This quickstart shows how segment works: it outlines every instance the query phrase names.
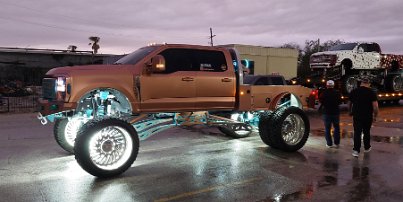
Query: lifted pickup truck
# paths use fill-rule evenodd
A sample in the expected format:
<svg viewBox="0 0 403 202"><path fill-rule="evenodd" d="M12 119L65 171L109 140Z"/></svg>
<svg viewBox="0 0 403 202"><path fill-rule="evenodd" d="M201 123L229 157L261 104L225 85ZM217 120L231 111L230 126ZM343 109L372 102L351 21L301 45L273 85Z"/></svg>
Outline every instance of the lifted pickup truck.
<svg viewBox="0 0 403 202"><path fill-rule="evenodd" d="M243 73L238 52L234 49L188 45L163 44L144 47L122 58L113 65L98 65L56 68L49 71L43 81L43 98L39 99L40 109L38 117L44 125L49 121L55 121L54 133L57 143L68 152L74 153L77 161L82 168L94 176L103 177L111 177L122 173L128 169L136 159L139 149L139 141L170 127L179 125L206 124L218 127L223 133L237 138L246 137L254 130L258 131L263 142L276 149L292 152L300 149L307 141L310 128L309 121L302 108L307 105L310 89L297 85L281 86L254 86L243 83Z"/></svg>

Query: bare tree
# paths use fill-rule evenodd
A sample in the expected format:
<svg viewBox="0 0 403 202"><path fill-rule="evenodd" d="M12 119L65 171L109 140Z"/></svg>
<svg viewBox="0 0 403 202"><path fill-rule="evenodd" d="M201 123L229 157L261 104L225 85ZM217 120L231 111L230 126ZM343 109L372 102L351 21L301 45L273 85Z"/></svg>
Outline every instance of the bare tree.
<svg viewBox="0 0 403 202"><path fill-rule="evenodd" d="M101 38L96 36L93 36L89 37L89 40L93 42L89 43L89 45L92 45L92 49L94 54L97 54L98 50L100 47L98 43L99 43L100 39Z"/></svg>

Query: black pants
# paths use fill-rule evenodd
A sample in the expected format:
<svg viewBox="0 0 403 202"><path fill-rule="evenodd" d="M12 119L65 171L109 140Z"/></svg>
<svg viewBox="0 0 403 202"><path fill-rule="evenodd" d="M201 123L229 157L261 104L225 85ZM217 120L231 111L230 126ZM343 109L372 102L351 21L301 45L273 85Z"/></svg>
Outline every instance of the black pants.
<svg viewBox="0 0 403 202"><path fill-rule="evenodd" d="M365 150L370 148L371 147L370 142L370 131L372 124L372 117L370 118L365 118L353 117L354 137L354 146L353 150L360 152L361 144L361 136L362 132L364 134L363 137L364 148Z"/></svg>

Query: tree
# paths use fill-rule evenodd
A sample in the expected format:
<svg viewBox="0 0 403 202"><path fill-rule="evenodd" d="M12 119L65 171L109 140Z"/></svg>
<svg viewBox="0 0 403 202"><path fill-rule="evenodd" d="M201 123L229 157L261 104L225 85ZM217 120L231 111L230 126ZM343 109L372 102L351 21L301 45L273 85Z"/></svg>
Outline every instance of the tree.
<svg viewBox="0 0 403 202"><path fill-rule="evenodd" d="M92 45L93 54L97 54L98 50L100 47L98 43L99 43L100 39L101 38L96 36L93 36L89 37L89 40L93 42L88 44L91 45Z"/></svg>

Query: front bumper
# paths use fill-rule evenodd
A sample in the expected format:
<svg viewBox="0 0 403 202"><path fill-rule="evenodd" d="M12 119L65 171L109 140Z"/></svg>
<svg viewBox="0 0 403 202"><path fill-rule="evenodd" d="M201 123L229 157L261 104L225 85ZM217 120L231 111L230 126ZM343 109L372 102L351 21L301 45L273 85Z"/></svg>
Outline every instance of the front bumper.
<svg viewBox="0 0 403 202"><path fill-rule="evenodd" d="M76 109L77 105L77 103L67 103L63 101L53 101L41 98L40 98L37 100L38 104L38 112L42 114L42 116L46 116L57 113L61 112L68 111Z"/></svg>

